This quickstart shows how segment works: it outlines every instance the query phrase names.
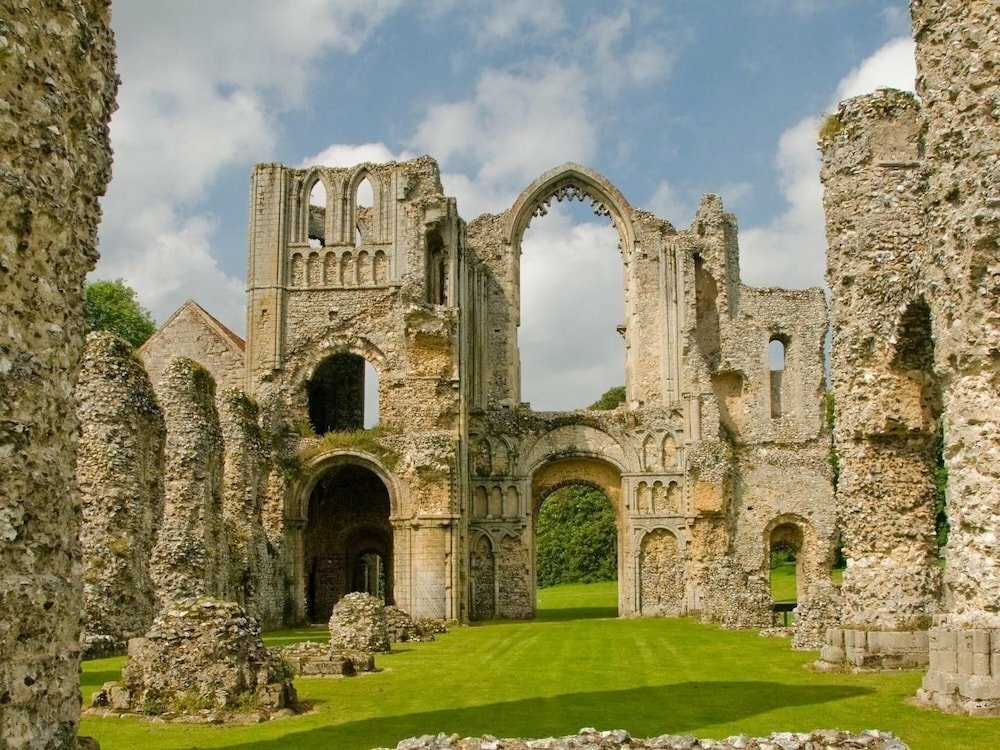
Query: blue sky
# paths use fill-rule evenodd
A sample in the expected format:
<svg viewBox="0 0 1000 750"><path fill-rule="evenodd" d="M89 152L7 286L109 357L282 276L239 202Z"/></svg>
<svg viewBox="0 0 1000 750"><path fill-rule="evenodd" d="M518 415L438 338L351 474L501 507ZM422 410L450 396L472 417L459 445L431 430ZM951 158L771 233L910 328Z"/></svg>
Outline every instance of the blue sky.
<svg viewBox="0 0 1000 750"><path fill-rule="evenodd" d="M98 278L125 277L159 321L190 296L242 334L249 171L256 162L349 164L430 153L441 165L446 193L458 197L460 213L468 222L484 211L502 212L538 174L566 160L582 162L610 178L634 206L652 210L681 228L687 225L702 193L717 192L739 221L743 277L750 284L801 287L822 284L824 246L815 136L817 119L840 99L885 85L912 88L914 73L905 0L665 0L661 2L444 0L343 2L339 0L174 0L121 0L112 7L122 85L112 127L114 174L104 206ZM621 318L620 275L611 229L578 213L562 211L533 226L525 239L522 344L526 398L541 406L581 405L621 378L613 334L599 346L586 337L591 312L611 323ZM567 353L588 351L572 372L551 360L552 331Z"/></svg>

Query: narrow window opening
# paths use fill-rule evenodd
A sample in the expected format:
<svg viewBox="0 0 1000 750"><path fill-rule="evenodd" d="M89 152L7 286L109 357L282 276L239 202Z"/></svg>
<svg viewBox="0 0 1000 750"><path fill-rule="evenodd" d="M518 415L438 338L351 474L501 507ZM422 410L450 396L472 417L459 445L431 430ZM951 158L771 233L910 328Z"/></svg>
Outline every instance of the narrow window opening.
<svg viewBox="0 0 1000 750"><path fill-rule="evenodd" d="M322 247L325 242L325 224L327 201L326 189L322 180L317 180L311 189L309 197L307 238L310 247L317 248Z"/></svg>
<svg viewBox="0 0 1000 750"><path fill-rule="evenodd" d="M436 305L447 305L447 278L448 254L441 234L437 229L427 232L426 238L427 258L427 276L426 280L427 302Z"/></svg>
<svg viewBox="0 0 1000 750"><path fill-rule="evenodd" d="M371 208L374 204L374 195L372 185L367 176L359 184L357 188L355 199L356 206L360 208Z"/></svg>
<svg viewBox="0 0 1000 750"><path fill-rule="evenodd" d="M783 413L782 394L784 369L785 371L787 341L784 337L774 336L768 343L768 353L770 388L771 418L781 417Z"/></svg>

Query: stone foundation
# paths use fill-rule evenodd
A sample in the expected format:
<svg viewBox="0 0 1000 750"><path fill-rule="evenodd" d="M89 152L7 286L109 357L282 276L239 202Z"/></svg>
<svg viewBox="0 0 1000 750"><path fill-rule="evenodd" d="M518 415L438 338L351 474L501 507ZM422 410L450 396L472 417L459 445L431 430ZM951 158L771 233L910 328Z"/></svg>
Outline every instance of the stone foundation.
<svg viewBox="0 0 1000 750"><path fill-rule="evenodd" d="M963 628L941 624L929 629L929 668L917 693L917 700L921 703L949 712L981 716L1000 716L1000 628Z"/></svg>
<svg viewBox="0 0 1000 750"><path fill-rule="evenodd" d="M311 641L307 641L286 646L280 650L281 657L292 666L297 676L352 676L359 672L372 672L376 671L373 653L359 651L344 651L335 649L326 644Z"/></svg>
<svg viewBox="0 0 1000 750"><path fill-rule="evenodd" d="M500 739L490 736L479 738L461 738L457 735L438 734L403 740L397 744L396 750L480 750L487 747L497 750L614 750L621 748L671 750L767 750L812 750L819 748L830 750L864 748L868 750L907 750L908 746L891 733L869 730L856 734L834 730L819 730L808 733L779 732L764 738L752 738L741 734L723 740L695 739L689 736L664 735L647 739L632 738L625 730L598 731L593 729L583 729L576 735L538 740L516 739Z"/></svg>
<svg viewBox="0 0 1000 750"><path fill-rule="evenodd" d="M821 669L846 663L854 668L868 670L893 669L914 669L926 667L928 663L928 631L890 631L862 630L843 628L831 628L827 631L826 642L821 649L821 657L817 667Z"/></svg>
<svg viewBox="0 0 1000 750"><path fill-rule="evenodd" d="M123 670L121 683L107 683L93 697L93 707L121 713L136 713L169 717L199 715L210 721L221 720L238 713L259 713L259 718L270 718L274 713L295 706L296 697L288 665L265 648L260 638L259 624L237 604L210 599L180 601L159 615L145 637L130 640L128 650L129 658Z"/></svg>

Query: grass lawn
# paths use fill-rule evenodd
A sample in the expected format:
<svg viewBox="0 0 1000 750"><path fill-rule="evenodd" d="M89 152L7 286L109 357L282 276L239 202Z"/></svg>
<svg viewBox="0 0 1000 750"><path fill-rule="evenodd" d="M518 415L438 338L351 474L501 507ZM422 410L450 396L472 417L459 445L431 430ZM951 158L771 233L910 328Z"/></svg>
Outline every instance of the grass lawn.
<svg viewBox="0 0 1000 750"><path fill-rule="evenodd" d="M770 569L770 577L772 597L773 601L793 601L797 599L796 580L796 567L795 562L782 563ZM843 574L843 569L833 569L831 573L831 578L834 583L839 586L842 580Z"/></svg>
<svg viewBox="0 0 1000 750"><path fill-rule="evenodd" d="M84 719L80 733L98 738L104 750L201 748L345 750L395 745L402 737L439 732L537 737L576 732L580 727L623 728L640 737L668 733L713 737L832 727L851 730L878 728L895 731L915 750L998 747L1000 720L946 716L906 704L920 683L920 672L875 675L820 674L804 668L817 654L790 651L786 639L760 638L755 632L725 631L687 619L615 619L615 584L558 586L539 591L540 615L536 622L500 622L458 628L429 644L399 644L393 653L376 657L382 672L346 679L298 678L299 697L315 706L311 713L254 726L226 728L163 724L135 719ZM82 680L85 701L102 682L118 677L123 658L85 661ZM296 629L267 635L270 645L323 636L323 629Z"/></svg>

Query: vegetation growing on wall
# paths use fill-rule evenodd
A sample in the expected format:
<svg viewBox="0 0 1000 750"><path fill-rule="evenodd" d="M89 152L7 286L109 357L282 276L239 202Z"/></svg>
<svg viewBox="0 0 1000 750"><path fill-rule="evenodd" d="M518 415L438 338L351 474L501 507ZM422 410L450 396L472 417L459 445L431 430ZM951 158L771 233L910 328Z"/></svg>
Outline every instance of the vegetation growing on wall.
<svg viewBox="0 0 1000 750"><path fill-rule="evenodd" d="M625 385L612 387L608 390L596 401L587 408L594 410L611 410L616 408L626 400Z"/></svg>
<svg viewBox="0 0 1000 750"><path fill-rule="evenodd" d="M617 536L614 509L606 497L596 489L581 485L572 485L555 490L542 504L537 521L537 564L538 586L543 587L566 583L587 583L616 580L617 576Z"/></svg>

